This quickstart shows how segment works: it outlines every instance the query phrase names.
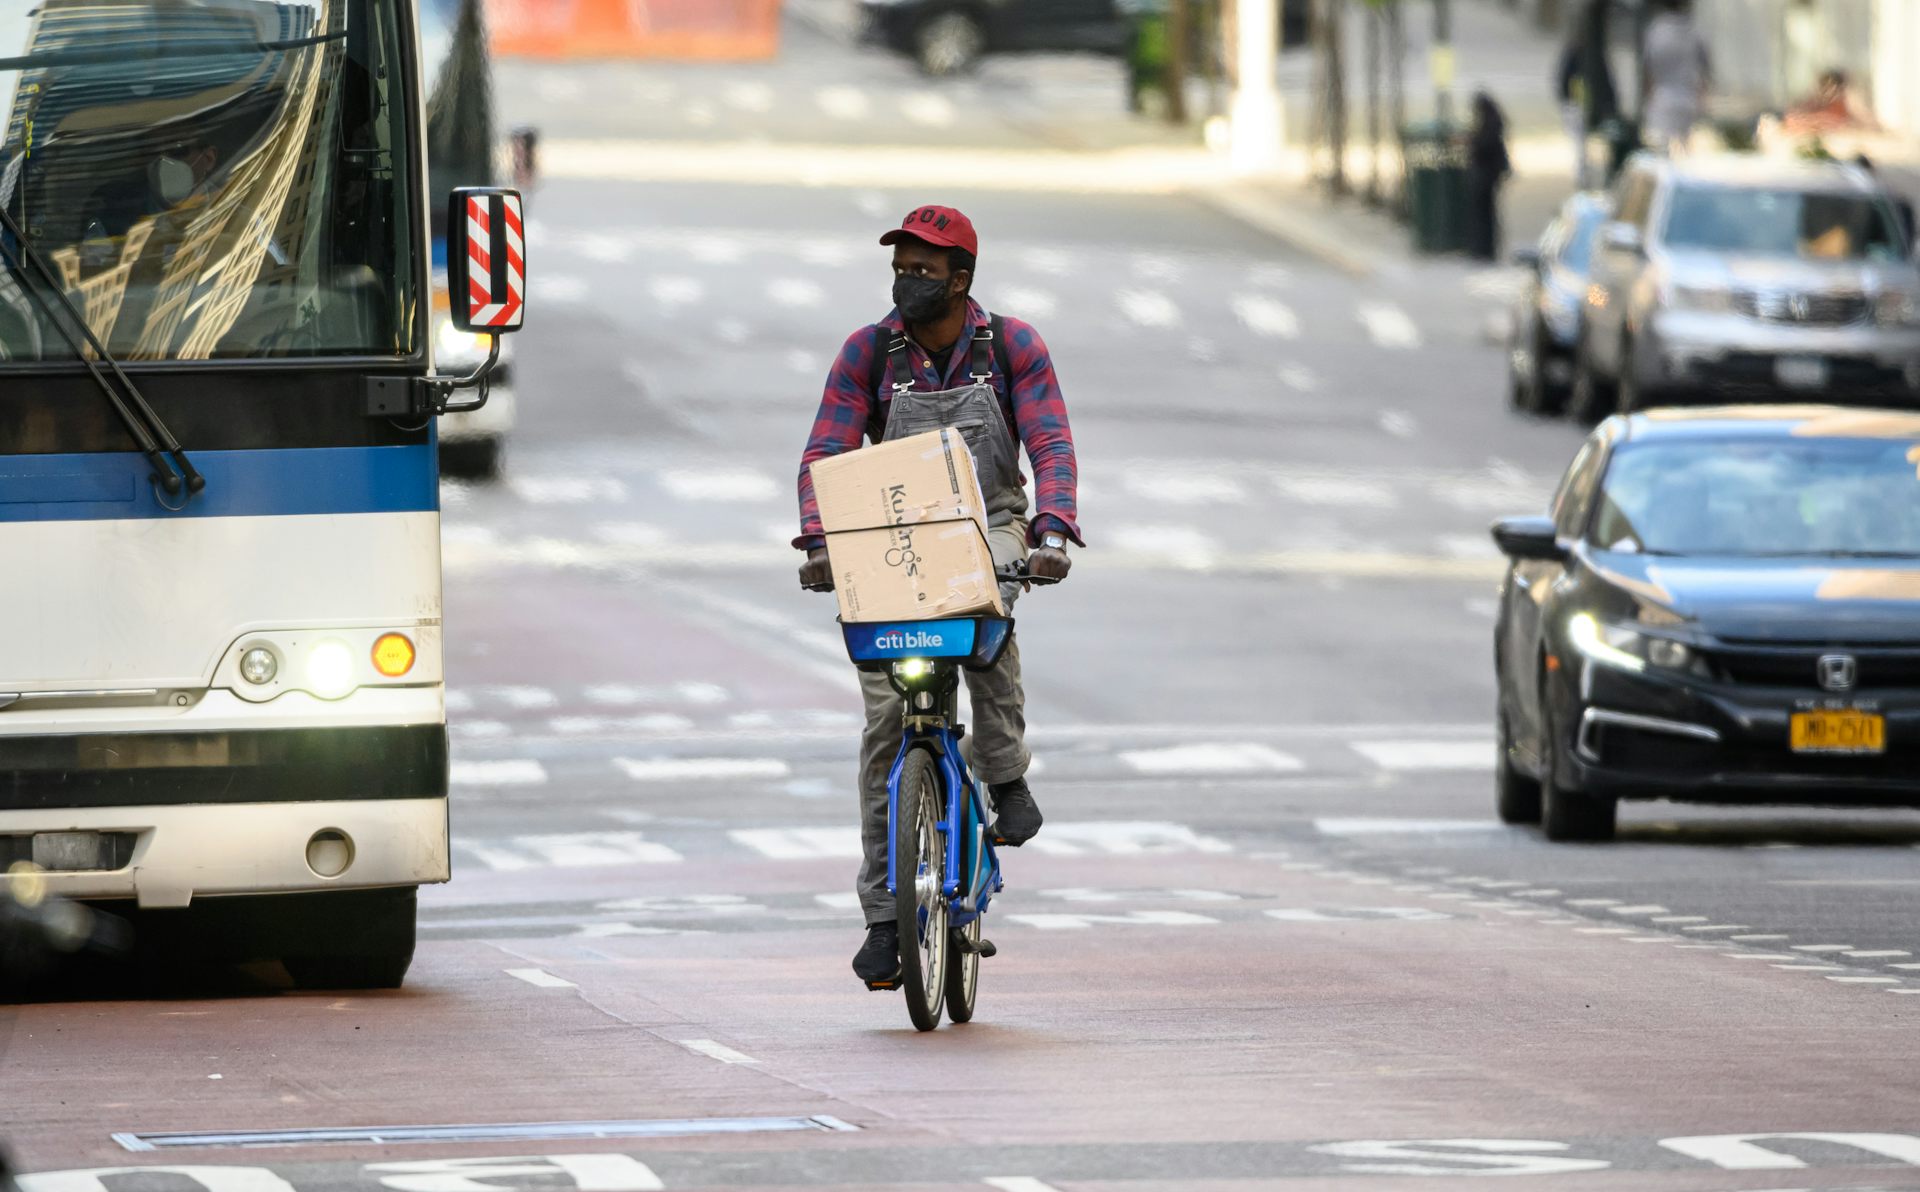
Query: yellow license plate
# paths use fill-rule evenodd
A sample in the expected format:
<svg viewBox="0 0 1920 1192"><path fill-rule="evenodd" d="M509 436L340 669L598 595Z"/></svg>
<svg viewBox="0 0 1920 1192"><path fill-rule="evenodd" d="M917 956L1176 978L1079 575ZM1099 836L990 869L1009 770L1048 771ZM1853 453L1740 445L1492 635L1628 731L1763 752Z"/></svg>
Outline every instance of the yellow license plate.
<svg viewBox="0 0 1920 1192"><path fill-rule="evenodd" d="M1797 752L1882 753L1885 749L1885 725L1883 715L1852 710L1792 713L1790 726L1791 748Z"/></svg>

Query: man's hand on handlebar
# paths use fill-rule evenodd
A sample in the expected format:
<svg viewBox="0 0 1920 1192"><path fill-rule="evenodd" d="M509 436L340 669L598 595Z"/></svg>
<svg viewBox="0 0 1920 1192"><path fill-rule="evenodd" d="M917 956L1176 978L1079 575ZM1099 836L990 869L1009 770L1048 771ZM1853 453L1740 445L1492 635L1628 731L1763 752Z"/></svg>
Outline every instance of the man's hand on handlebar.
<svg viewBox="0 0 1920 1192"><path fill-rule="evenodd" d="M1048 547L1041 547L1030 554L1027 561L1027 570L1032 578L1043 581L1058 582L1065 579L1071 570L1071 560L1065 550Z"/></svg>
<svg viewBox="0 0 1920 1192"><path fill-rule="evenodd" d="M831 567L827 550L823 547L815 547L809 551L806 560L799 569L799 577L802 588L813 591L832 591L834 586Z"/></svg>

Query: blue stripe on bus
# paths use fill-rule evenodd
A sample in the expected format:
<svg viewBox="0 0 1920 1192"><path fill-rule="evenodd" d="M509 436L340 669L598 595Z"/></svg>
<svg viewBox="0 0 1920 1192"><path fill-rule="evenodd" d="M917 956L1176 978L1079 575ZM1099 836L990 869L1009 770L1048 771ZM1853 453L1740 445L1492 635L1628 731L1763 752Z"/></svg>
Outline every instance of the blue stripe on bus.
<svg viewBox="0 0 1920 1192"><path fill-rule="evenodd" d="M429 511L439 508L435 445L427 444L355 448L300 448L189 452L189 458L206 479L206 488L177 512L162 507L148 479L151 469L145 457L136 452L0 456L0 522L67 521L147 518L299 515Z"/></svg>

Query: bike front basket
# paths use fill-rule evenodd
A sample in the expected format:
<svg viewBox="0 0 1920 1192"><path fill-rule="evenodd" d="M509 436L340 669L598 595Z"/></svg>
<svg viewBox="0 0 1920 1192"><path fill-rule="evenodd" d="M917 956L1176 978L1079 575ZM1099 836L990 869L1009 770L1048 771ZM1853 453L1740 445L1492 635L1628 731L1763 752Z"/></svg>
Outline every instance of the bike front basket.
<svg viewBox="0 0 1920 1192"><path fill-rule="evenodd" d="M894 662L911 658L952 660L969 669L984 669L996 664L1012 633L1012 618L993 616L925 620L841 623L849 656L859 670L886 672Z"/></svg>

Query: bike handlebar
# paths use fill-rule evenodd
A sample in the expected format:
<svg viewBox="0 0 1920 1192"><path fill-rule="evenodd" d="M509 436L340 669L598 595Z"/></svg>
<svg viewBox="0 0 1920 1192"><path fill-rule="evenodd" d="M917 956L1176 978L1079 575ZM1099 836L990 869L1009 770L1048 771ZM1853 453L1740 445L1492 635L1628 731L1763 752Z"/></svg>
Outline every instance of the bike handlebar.
<svg viewBox="0 0 1920 1192"><path fill-rule="evenodd" d="M1059 578L1034 575L1030 572L1027 560L1021 560L1006 568L998 569L995 573L997 579L1001 582L1023 583L1035 586L1051 586L1062 582ZM829 580L823 584L802 584L803 589L812 592L833 592L836 586Z"/></svg>

